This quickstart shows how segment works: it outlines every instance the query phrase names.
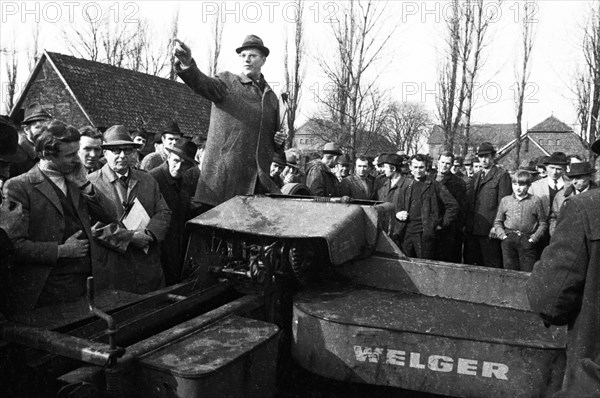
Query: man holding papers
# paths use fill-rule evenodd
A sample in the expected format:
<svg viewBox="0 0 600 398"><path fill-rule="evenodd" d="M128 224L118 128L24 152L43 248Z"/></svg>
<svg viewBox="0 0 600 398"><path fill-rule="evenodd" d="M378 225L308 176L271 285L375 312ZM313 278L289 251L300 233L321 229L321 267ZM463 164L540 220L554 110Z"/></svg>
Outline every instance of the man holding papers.
<svg viewBox="0 0 600 398"><path fill-rule="evenodd" d="M135 144L124 126L117 125L109 128L104 134L104 142L102 146L107 163L99 170L89 175L88 179L96 189L112 200L114 215L121 221L109 224L97 223L92 230L94 237L103 248L97 257L93 259L96 272L95 281L97 289L108 288L140 293L146 293L164 286L164 277L160 261L160 244L164 239L170 222L171 212L161 194L157 183L149 174L131 167L137 155L136 149L140 144Z"/></svg>

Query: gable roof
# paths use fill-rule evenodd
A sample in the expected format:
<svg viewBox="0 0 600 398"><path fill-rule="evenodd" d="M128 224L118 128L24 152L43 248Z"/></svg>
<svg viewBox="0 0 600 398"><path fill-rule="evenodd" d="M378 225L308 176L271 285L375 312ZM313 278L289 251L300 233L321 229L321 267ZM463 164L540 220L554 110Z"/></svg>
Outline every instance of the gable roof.
<svg viewBox="0 0 600 398"><path fill-rule="evenodd" d="M496 147L500 147L506 145L512 139L514 139L514 134L516 123L510 124L471 124L469 133L470 137L470 142L476 146L482 142L487 141L492 143ZM440 125L435 125L429 139L429 144L444 144L444 137L443 130ZM464 129L464 126L459 126L460 129Z"/></svg>
<svg viewBox="0 0 600 398"><path fill-rule="evenodd" d="M573 132L572 128L567 125L552 115L546 119L528 130L528 132Z"/></svg>
<svg viewBox="0 0 600 398"><path fill-rule="evenodd" d="M210 101L194 93L183 83L98 62L78 58L62 54L44 51L13 110L18 109L25 98L29 87L44 62L48 61L57 72L67 89L89 120L92 125L99 128L106 128L116 124L122 124L131 130L143 126L149 133L156 133L161 131L167 120L175 119L184 135L207 135L211 105Z"/></svg>

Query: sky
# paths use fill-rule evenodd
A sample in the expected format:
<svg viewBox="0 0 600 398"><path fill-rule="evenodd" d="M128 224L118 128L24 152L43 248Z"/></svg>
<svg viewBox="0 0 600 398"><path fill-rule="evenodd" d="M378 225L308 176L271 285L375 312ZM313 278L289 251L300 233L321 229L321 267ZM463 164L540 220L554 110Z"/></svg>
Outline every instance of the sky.
<svg viewBox="0 0 600 398"><path fill-rule="evenodd" d="M2 102L6 103L6 51L16 49L20 55L18 87L23 88L29 74L26 58L27 49L31 47L33 27L37 19L40 24L40 47L49 51L70 54L60 31L64 25L82 26L86 10L93 15L102 14L122 23L135 23L142 18L148 20L159 37L169 31L172 16L179 11L179 38L188 45L201 68L206 68L210 20L217 13L224 23L220 70L240 71L239 60L234 50L247 34L257 34L272 51L262 71L276 93L282 92L283 74L283 46L287 31L291 31L295 6L287 1L118 1L98 2L57 1L0 1L0 42L1 54L0 71ZM538 0L532 14L528 16L534 26L535 36L524 109L523 128L529 128L552 115L578 129L572 89L575 72L583 67L581 41L594 1ZM380 59L367 74L370 79L377 78L376 85L396 101L423 102L436 120L435 97L438 64L442 58L443 40L448 1L390 1L378 26L378 38L393 33ZM494 1L486 2L486 11L495 14L489 33L489 43L484 52L485 61L478 80L477 99L472 117L473 123L515 123L515 70L519 64L520 21L524 16L524 1L506 0L501 3ZM333 53L332 26L342 14L342 2L306 0L304 6L306 37L306 71L301 100L299 124L324 109L318 98L326 88L326 80L317 62Z"/></svg>

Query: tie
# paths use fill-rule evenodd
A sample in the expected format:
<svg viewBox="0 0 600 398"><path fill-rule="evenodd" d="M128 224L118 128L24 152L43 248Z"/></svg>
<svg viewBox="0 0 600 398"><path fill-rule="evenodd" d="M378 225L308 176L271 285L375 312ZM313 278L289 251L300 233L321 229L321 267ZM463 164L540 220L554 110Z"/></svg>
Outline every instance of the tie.
<svg viewBox="0 0 600 398"><path fill-rule="evenodd" d="M120 176L119 178L122 185L126 188L128 187L128 178L125 176Z"/></svg>
<svg viewBox="0 0 600 398"><path fill-rule="evenodd" d="M557 191L558 191L557 182L555 181L553 181L554 186L553 187L554 190Z"/></svg>

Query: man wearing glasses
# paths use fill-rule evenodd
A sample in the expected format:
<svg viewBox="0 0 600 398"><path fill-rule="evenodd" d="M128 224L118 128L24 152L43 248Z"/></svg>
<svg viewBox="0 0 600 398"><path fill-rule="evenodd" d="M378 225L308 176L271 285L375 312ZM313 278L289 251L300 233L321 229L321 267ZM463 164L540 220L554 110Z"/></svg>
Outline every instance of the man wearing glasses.
<svg viewBox="0 0 600 398"><path fill-rule="evenodd" d="M94 238L101 243L102 249L98 257L94 259L95 281L97 289L106 288L128 291L141 294L150 292L164 286L164 277L160 261L160 243L164 240L171 217L171 212L161 194L157 182L147 173L131 167L135 162L139 145L134 142L124 126L118 125L109 128L104 135L105 142L102 146L107 163L99 170L87 176L97 190L103 193L112 201L114 215L123 222L106 224L98 223L93 227ZM139 220L147 220L131 228L135 214ZM125 220L132 221L126 224Z"/></svg>

